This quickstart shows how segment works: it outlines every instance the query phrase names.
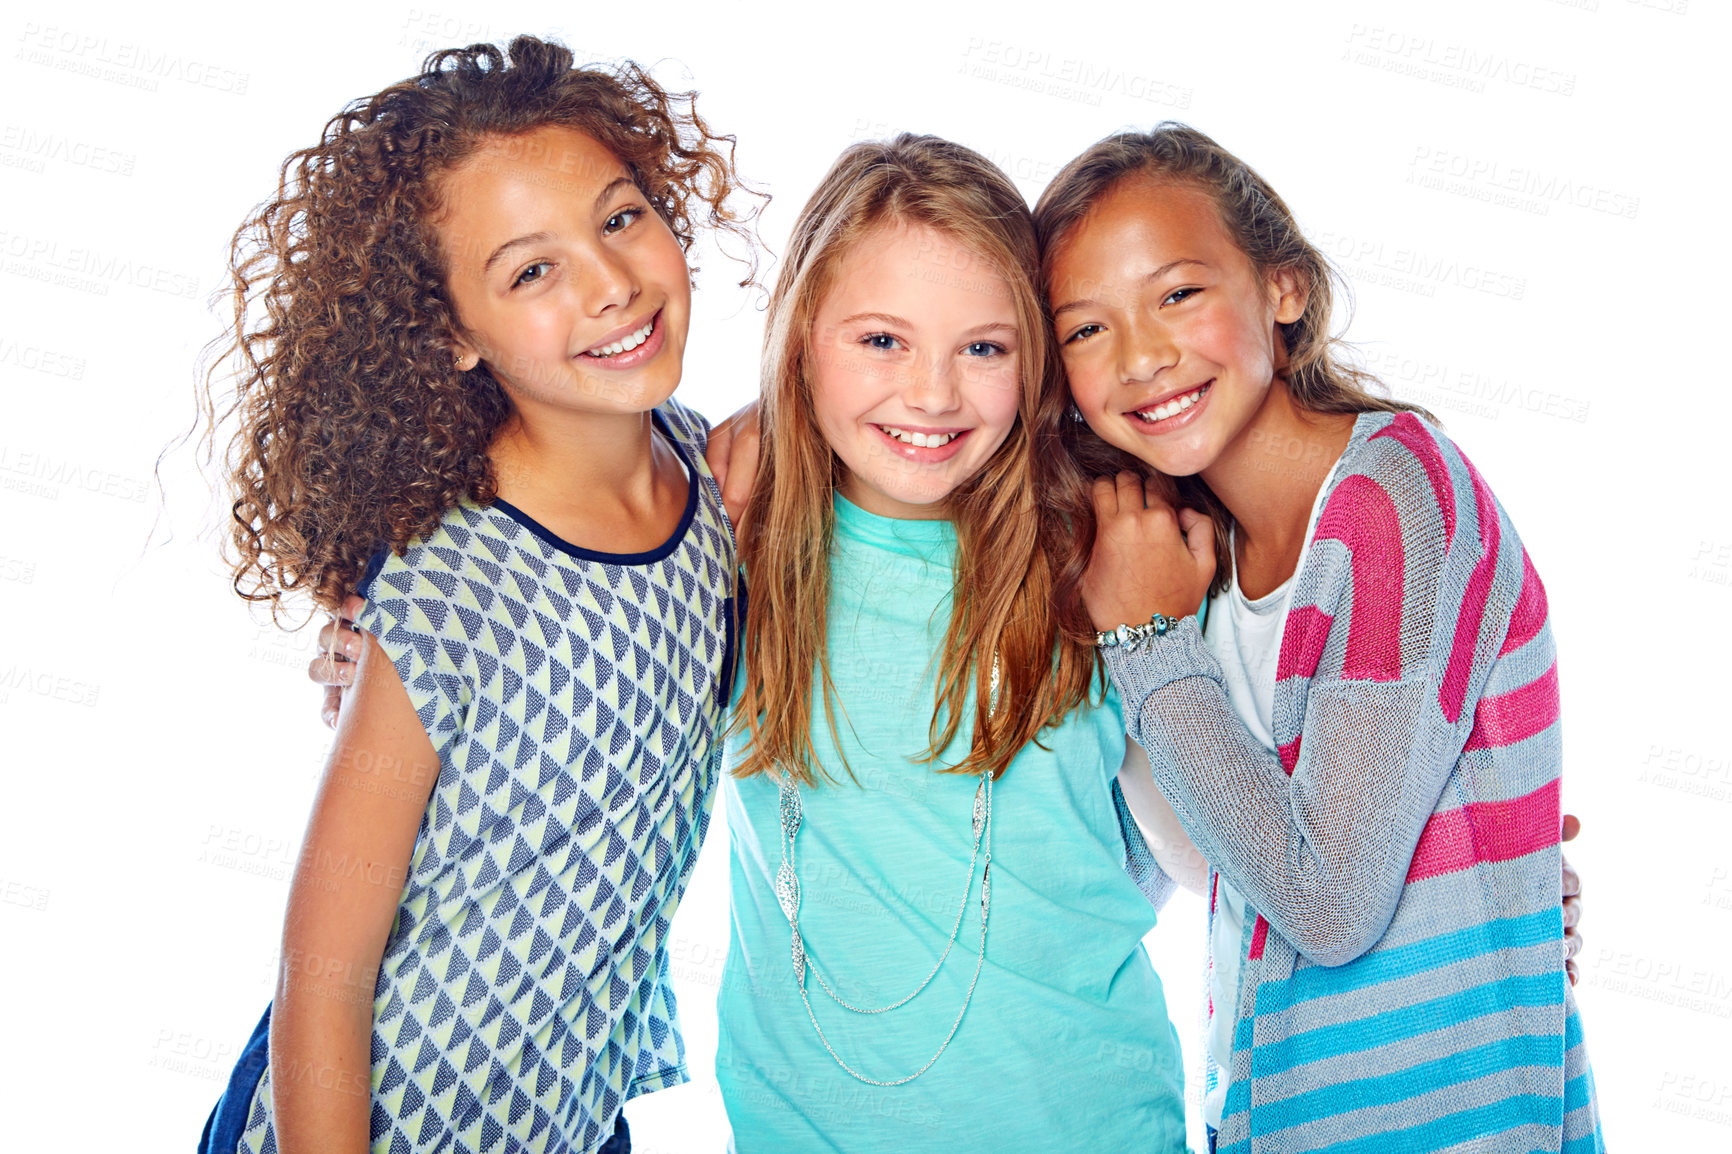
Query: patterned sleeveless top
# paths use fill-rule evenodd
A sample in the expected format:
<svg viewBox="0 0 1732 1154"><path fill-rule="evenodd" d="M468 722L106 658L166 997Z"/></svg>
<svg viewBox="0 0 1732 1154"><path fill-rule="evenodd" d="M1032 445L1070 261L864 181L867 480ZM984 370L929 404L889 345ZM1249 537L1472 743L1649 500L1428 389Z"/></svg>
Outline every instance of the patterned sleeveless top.
<svg viewBox="0 0 1732 1154"><path fill-rule="evenodd" d="M654 418L688 470L690 495L678 528L664 545L640 555L603 554L569 545L507 503L458 506L400 558L382 550L360 585L368 604L360 619L392 659L440 759L440 774L425 812L376 987L372 1041L372 1150L593 1151L610 1135L624 1100L687 1080L666 948L667 933L707 826L720 761L722 724L731 680L733 542L716 485L702 459L708 431L699 416L670 401ZM274 1151L268 1070L255 1092L241 1151Z"/></svg>

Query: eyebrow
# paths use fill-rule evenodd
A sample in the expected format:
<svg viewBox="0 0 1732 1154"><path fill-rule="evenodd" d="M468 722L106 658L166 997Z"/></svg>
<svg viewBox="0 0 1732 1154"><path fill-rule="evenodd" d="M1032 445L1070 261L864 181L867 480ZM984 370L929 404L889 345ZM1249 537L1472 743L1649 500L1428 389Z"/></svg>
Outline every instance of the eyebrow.
<svg viewBox="0 0 1732 1154"><path fill-rule="evenodd" d="M907 319L896 315L876 312L864 312L851 315L837 323L842 326L864 321L872 321L886 324L894 327L911 328L917 327ZM1015 325L1007 322L988 322L968 328L963 335L972 335L980 333L1002 331L1014 334L1018 331Z"/></svg>
<svg viewBox="0 0 1732 1154"><path fill-rule="evenodd" d="M1206 262L1192 258L1181 258L1161 266L1144 278L1142 283L1147 284L1158 280L1177 267L1190 264L1207 267ZM1064 312L1099 304L1094 298L1077 298L1056 306L1052 309L1052 315L1056 319L1058 315Z"/></svg>
<svg viewBox="0 0 1732 1154"><path fill-rule="evenodd" d="M847 325L862 321L874 321L907 328L913 327L911 322L905 318L891 314L875 312L863 312L848 316L840 321L839 325Z"/></svg>
<svg viewBox="0 0 1732 1154"><path fill-rule="evenodd" d="M500 245L488 258L482 270L484 276L500 261L507 251L520 246L545 242L554 239L554 234L545 230L515 238Z"/></svg>
<svg viewBox="0 0 1732 1154"><path fill-rule="evenodd" d="M605 203L621 185L637 189L636 182L628 175L621 175L613 180L598 193L593 207L598 211L603 208Z"/></svg>
<svg viewBox="0 0 1732 1154"><path fill-rule="evenodd" d="M488 258L482 269L483 275L487 274L503 257L509 250L524 245L541 243L554 239L555 234L544 230L514 238L498 246ZM636 182L629 176L623 175L614 179L597 194L594 206L597 211L601 210L621 184L636 189Z"/></svg>

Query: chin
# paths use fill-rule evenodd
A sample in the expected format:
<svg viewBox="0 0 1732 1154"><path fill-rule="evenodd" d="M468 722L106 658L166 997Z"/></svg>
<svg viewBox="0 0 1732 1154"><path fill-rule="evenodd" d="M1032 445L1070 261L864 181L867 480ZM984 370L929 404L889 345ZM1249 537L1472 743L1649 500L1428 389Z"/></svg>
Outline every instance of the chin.
<svg viewBox="0 0 1732 1154"><path fill-rule="evenodd" d="M900 483L888 483L874 486L879 493L900 505L924 510L941 507L958 486L946 480L936 480L930 485L911 484L904 480L898 479Z"/></svg>

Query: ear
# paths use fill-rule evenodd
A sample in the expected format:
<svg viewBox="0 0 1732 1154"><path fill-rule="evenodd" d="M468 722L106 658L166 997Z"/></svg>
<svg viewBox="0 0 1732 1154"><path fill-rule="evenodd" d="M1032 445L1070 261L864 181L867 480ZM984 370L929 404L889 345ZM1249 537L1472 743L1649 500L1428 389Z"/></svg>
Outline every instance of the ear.
<svg viewBox="0 0 1732 1154"><path fill-rule="evenodd" d="M1267 283L1271 301L1275 308L1275 322L1289 324L1299 320L1303 314L1309 298L1310 284L1298 268L1290 267L1276 271L1269 276Z"/></svg>
<svg viewBox="0 0 1732 1154"><path fill-rule="evenodd" d="M458 369L466 372L476 367L481 358L479 352L474 346L463 340L457 339L452 342L451 351Z"/></svg>

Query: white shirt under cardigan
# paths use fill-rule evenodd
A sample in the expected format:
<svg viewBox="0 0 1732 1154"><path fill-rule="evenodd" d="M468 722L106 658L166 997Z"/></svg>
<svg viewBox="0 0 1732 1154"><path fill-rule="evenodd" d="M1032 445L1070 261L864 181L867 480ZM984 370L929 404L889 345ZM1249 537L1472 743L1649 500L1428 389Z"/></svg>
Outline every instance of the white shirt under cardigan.
<svg viewBox="0 0 1732 1154"><path fill-rule="evenodd" d="M1254 600L1247 599L1236 580L1209 605L1205 641L1221 665L1230 704L1250 734L1273 755L1277 751L1273 733L1273 700L1279 653L1289 604L1299 569L1272 592ZM1216 874L1215 913L1212 925L1209 988L1211 1004L1206 1045L1213 1064L1203 1099L1204 1118L1210 1128L1219 1128L1222 1119L1240 984L1240 944L1245 922L1243 895ZM1320 487L1309 516L1303 539L1309 543L1334 472L1334 465Z"/></svg>

